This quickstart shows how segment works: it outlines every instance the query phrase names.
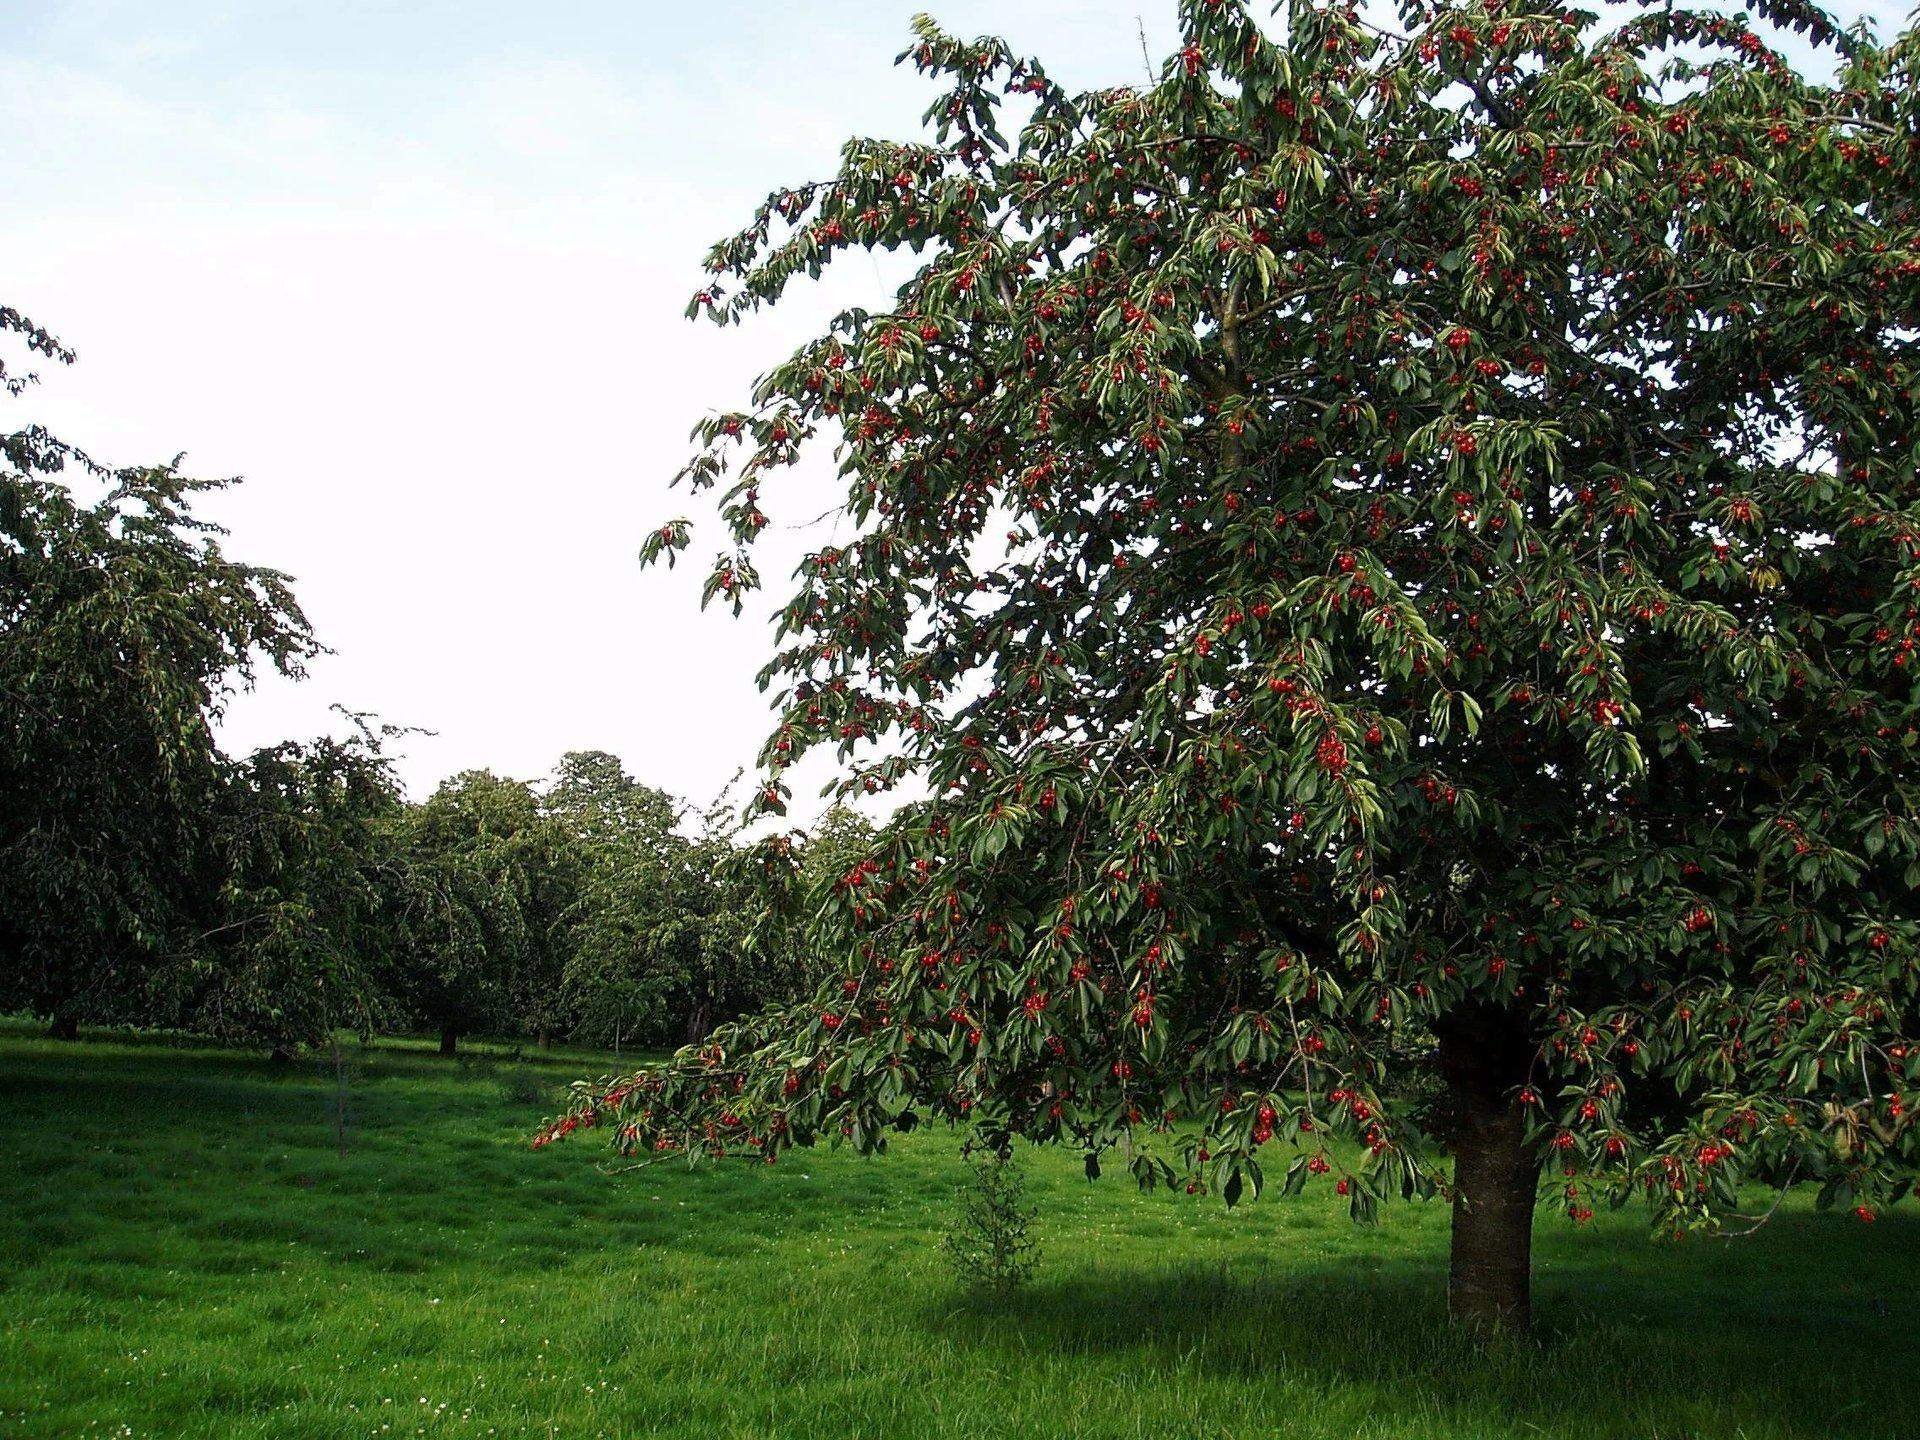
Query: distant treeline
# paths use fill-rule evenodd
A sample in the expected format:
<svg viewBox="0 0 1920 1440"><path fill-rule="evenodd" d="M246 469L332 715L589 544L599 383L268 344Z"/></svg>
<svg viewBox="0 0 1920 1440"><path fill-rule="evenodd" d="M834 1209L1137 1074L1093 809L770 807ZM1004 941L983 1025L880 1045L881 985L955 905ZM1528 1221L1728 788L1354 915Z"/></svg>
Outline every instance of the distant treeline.
<svg viewBox="0 0 1920 1440"><path fill-rule="evenodd" d="M847 811L832 811L816 832L744 845L721 810L691 817L668 795L637 783L609 753L571 753L538 785L475 770L452 778L421 804L406 801L387 748L397 732L349 714L345 736L284 743L236 759L219 750L214 727L226 698L263 663L292 676L321 649L284 575L229 559L216 528L193 515L195 496L224 483L190 479L171 466L111 470L34 426L0 436L0 1011L31 1011L68 1036L83 1022L173 1028L287 1054L339 1030L430 1029L451 1049L460 1035L486 1032L656 1044L696 1039L721 1020L806 990L816 977L797 935L808 892L849 866L867 828ZM19 312L0 305L0 330L29 352L64 364L72 355ZM0 392L16 397L33 377L0 361Z"/></svg>

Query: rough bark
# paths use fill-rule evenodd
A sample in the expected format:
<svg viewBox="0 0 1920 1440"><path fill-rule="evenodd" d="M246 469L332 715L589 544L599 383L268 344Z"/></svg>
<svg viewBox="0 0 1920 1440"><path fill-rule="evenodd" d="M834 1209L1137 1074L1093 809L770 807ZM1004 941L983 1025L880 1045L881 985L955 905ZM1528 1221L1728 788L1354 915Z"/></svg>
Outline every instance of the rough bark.
<svg viewBox="0 0 1920 1440"><path fill-rule="evenodd" d="M56 1015L50 1022L47 1033L50 1039L65 1041L76 1041L79 1037L79 1024L76 1018L66 1015Z"/></svg>
<svg viewBox="0 0 1920 1440"><path fill-rule="evenodd" d="M439 1052L442 1056L451 1057L456 1054L457 1048L458 1033L454 1027L444 1025L440 1033Z"/></svg>
<svg viewBox="0 0 1920 1440"><path fill-rule="evenodd" d="M1451 1015L1438 1026L1440 1066L1448 1088L1447 1141L1455 1162L1449 1282L1449 1312L1454 1321L1490 1331L1522 1333L1531 1325L1531 1236L1541 1159L1525 1142L1525 1117L1517 1096L1531 1057L1523 1030L1513 1018L1495 1009Z"/></svg>

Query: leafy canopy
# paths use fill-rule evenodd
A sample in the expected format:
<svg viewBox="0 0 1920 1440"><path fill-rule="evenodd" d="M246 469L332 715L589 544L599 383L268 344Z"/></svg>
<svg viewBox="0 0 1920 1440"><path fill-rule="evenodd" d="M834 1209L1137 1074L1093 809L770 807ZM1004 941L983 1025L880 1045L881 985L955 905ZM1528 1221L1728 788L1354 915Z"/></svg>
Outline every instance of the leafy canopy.
<svg viewBox="0 0 1920 1440"><path fill-rule="evenodd" d="M834 438L856 538L804 560L764 679L781 697L761 806L781 809L788 766L826 745L851 790L927 784L840 882L816 934L845 970L808 1005L727 1030L668 1064L592 1087L549 1134L607 1120L629 1151L765 1154L830 1136L869 1150L925 1114L1126 1155L1139 1178L1238 1194L1262 1183L1279 1140L1289 1188L1330 1173L1363 1215L1384 1195L1431 1189L1448 1106L1410 1102L1438 1047L1471 1057L1526 1116L1571 1214L1643 1190L1671 1225L1711 1221L1747 1176L1817 1178L1868 1214L1912 1178L1920 835L1915 644L1920 577L1915 331L1920 315L1920 36L1840 35L1808 5L1766 3L1762 23L1691 7L1612 16L1504 0L1403 4L1396 27L1305 2L1263 27L1238 0L1183 0L1184 44L1153 84L1070 95L998 41L962 42L922 19L906 59L941 85L925 142L851 141L832 180L777 193L714 256L694 310L734 323L849 250L913 250L920 264L887 311L849 311L760 382L751 407L706 421L685 480L719 495L730 537L707 593L741 606L768 486L818 438ZM1832 47L1835 81L1800 75L1773 48L1783 26ZM677 521L648 538L646 559L675 554L691 536Z"/></svg>
<svg viewBox="0 0 1920 1440"><path fill-rule="evenodd" d="M35 425L0 434L0 1010L26 1009L68 1024L86 1018L146 1020L169 1005L181 955L197 942L207 923L211 844L205 820L217 803L224 775L212 728L234 686L249 683L259 662L294 675L319 648L283 574L233 560L222 548L219 529L193 513L197 499L229 482L190 479L177 464L111 469ZM74 356L45 331L9 307L0 307L0 338L15 337L32 353L70 364ZM0 388L13 400L35 379L0 360Z"/></svg>
<svg viewBox="0 0 1920 1440"><path fill-rule="evenodd" d="M553 1020L545 998L557 983L568 952L568 918L579 880L566 832L543 812L532 785L478 769L449 777L425 802L407 808L398 819L393 873L389 876L386 963L389 987L414 1020L440 1029L444 1037L511 1028L525 1018L542 1027Z"/></svg>
<svg viewBox="0 0 1920 1440"><path fill-rule="evenodd" d="M845 809L830 811L811 835L790 834L753 847L741 844L738 820L722 802L709 809L692 835L681 833L682 808L663 794L625 779L620 777L631 796L630 819L587 857L561 1000L583 1039L657 1044L701 1040L718 1023L775 1002L791 1002L811 992L821 977L803 935L806 898L840 875L863 854L872 829ZM568 789L564 780L548 797L556 804Z"/></svg>
<svg viewBox="0 0 1920 1440"><path fill-rule="evenodd" d="M140 1019L235 1043L263 1044L278 1054L324 1043L340 1027L368 1034L391 1016L392 1006L380 980L380 957L389 950L398 873L396 839L406 803L384 743L395 732L362 716L347 716L354 723L347 737L278 743L238 760L222 760L218 786L197 818L203 866L196 879L202 918L177 942L165 971L166 992Z"/></svg>

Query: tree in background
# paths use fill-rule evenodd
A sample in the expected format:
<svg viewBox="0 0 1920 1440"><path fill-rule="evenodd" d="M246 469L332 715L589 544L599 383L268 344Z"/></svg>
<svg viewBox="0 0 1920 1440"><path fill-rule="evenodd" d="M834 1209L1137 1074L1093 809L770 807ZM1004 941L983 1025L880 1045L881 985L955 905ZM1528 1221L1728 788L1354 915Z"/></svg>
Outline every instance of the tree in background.
<svg viewBox="0 0 1920 1440"><path fill-rule="evenodd" d="M349 738L281 743L225 765L208 814L211 908L204 925L171 956L166 980L173 994L155 1013L182 1029L230 1042L263 1045L279 1057L323 1043L339 1028L369 1033L388 1018L390 1003L380 983L380 957L392 948L390 893L404 872L397 847L404 820L405 801L380 735L361 722Z"/></svg>
<svg viewBox="0 0 1920 1440"><path fill-rule="evenodd" d="M707 811L696 836L680 833L684 807L665 793L634 781L616 758L599 751L564 756L543 804L580 847L582 873L570 956L556 1007L574 1025L577 1037L600 1044L657 1044L696 1040L718 1022L811 992L825 968L808 947L805 920L812 909L861 858L873 827L845 806L834 806L810 834L796 832L746 844L722 803Z"/></svg>
<svg viewBox="0 0 1920 1440"><path fill-rule="evenodd" d="M579 878L570 925L568 957L558 984L543 1002L565 1017L579 1039L617 1045L635 1039L657 1019L657 999L643 970L627 915L616 919L605 908L626 903L621 877L664 864L666 856L684 843L676 834L680 805L663 791L636 782L617 757L601 750L563 755L542 801L545 810L573 844Z"/></svg>
<svg viewBox="0 0 1920 1440"><path fill-rule="evenodd" d="M634 780L618 757L603 751L576 751L562 756L542 796L542 809L565 836L575 868L574 901L570 915L566 958L556 982L546 985L531 1002L553 1028L573 1028L579 1037L617 1045L634 1035L640 1018L651 1008L640 996L637 976L604 947L604 925L595 909L616 893L608 878L623 871L637 855L658 853L672 844L680 806L670 795ZM599 932L603 947L592 962L581 963L586 936Z"/></svg>
<svg viewBox="0 0 1920 1440"><path fill-rule="evenodd" d="M842 803L836 803L828 808L811 829L795 837L799 857L799 875L805 895L817 905L827 900L837 886L844 888L854 883L853 873L871 851L876 833L874 825L861 813Z"/></svg>
<svg viewBox="0 0 1920 1440"><path fill-rule="evenodd" d="M714 256L694 311L738 321L848 250L915 250L921 263L889 309L845 312L760 383L752 409L713 417L686 478L716 487L731 537L706 591L740 608L768 487L823 432L836 435L855 537L806 559L766 678L782 699L762 807L784 805L783 771L818 745L834 747L850 793L924 781L931 796L892 819L816 927L843 970L806 1003L722 1030L667 1064L595 1085L541 1139L602 1122L627 1152L765 1155L827 1137L870 1151L924 1115L1085 1149L1089 1173L1118 1145L1139 1181L1239 1196L1326 1180L1363 1219L1388 1195L1453 1198L1452 1311L1477 1324L1526 1324L1531 1226L1542 1179L1570 1217L1642 1194L1666 1229L1712 1225L1753 1177L1807 1178L1869 1219L1914 1178L1920 960L1915 326L1920 324L1920 37L1842 36L1800 0L1758 4L1763 21L1674 6L1612 20L1512 0L1406 1L1394 27L1298 0L1267 30L1236 0L1182 0L1183 45L1153 84L1070 94L997 41L961 42L922 19L907 60L941 83L928 143L850 142L835 178L776 194ZM1772 48L1786 25L1834 48L1837 82L1806 79ZM648 538L647 559L687 545L678 521Z"/></svg>
<svg viewBox="0 0 1920 1440"><path fill-rule="evenodd" d="M318 648L283 575L229 559L220 548L218 528L193 515L195 497L230 482L193 480L171 465L110 470L35 426L0 436L0 1010L28 1009L70 1038L83 1020L143 1020L154 1007L156 972L201 914L195 887L208 862L202 818L215 803L222 775L211 728L234 687L250 683L257 662L294 676ZM74 358L55 339L10 308L0 307L0 332L63 364ZM0 366L0 384L14 398L35 378ZM77 497L67 481L98 491L91 504Z"/></svg>
<svg viewBox="0 0 1920 1440"><path fill-rule="evenodd" d="M678 802L635 781L604 751L565 755L545 791L479 771L455 777L422 805L407 805L378 732L358 717L348 738L283 743L236 761L218 751L213 729L226 699L262 659L291 676L319 649L282 575L229 560L191 502L219 482L194 481L170 467L109 470L36 428L0 438L0 1010L30 1009L70 1038L82 1020L180 1029L285 1055L348 1028L417 1020L438 1030L449 1054L462 1034L503 1030L546 1038L581 1019L588 1033L693 1036L774 996L797 994L805 965L774 962L772 904L728 827L711 820L698 840L677 835ZM0 333L62 364L72 355L18 312L0 307ZM0 360L0 387L15 398L34 380ZM86 504L69 481L100 492Z"/></svg>
<svg viewBox="0 0 1920 1440"><path fill-rule="evenodd" d="M620 1039L646 1044L693 1042L719 1022L761 1007L776 991L784 955L758 855L737 845L736 825L718 805L704 815L700 832L690 839L671 828L678 814L651 809L649 823L624 829L618 842L598 852L582 890L574 951L565 976L565 993L584 1038L604 1043Z"/></svg>
<svg viewBox="0 0 1920 1440"><path fill-rule="evenodd" d="M543 815L532 785L470 770L445 781L428 800L403 814L398 849L401 869L392 890L387 984L411 1017L439 1032L441 1053L452 1055L462 1034L521 1027L529 997L557 984L564 962L573 876L558 830Z"/></svg>
<svg viewBox="0 0 1920 1440"><path fill-rule="evenodd" d="M642 843L659 843L674 830L678 817L678 804L665 792L640 783L629 774L620 758L604 751L575 751L563 755L541 797L541 809L579 850L590 852L621 846L635 836L643 837Z"/></svg>

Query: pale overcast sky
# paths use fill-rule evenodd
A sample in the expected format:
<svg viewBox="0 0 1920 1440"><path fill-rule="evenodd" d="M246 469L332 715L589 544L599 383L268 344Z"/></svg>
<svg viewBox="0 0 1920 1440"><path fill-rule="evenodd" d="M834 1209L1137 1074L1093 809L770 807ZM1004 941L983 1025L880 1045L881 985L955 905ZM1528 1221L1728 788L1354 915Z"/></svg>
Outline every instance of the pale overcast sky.
<svg viewBox="0 0 1920 1440"><path fill-rule="evenodd" d="M833 284L741 330L683 322L705 250L775 186L827 175L850 133L912 136L932 90L892 63L919 8L961 33L999 32L1074 87L1142 79L1141 26L1156 60L1173 48L1173 0L730 0L555 4L161 0L13 1L0 7L1 295L80 351L4 419L37 418L105 460L131 464L187 453L191 473L245 475L246 484L209 505L238 557L290 571L320 638L334 649L298 687L269 680L233 704L224 739L233 750L330 729L334 701L438 732L409 742L402 770L415 794L468 766L534 778L572 747L615 750L642 779L704 802L755 755L769 716L752 678L770 649L765 626L697 611L697 587L719 531L696 537L692 566L641 573L633 557L646 528L698 507L666 486L702 413L741 401L752 379L838 305L888 294L888 277L864 259L845 265ZM822 468L767 501L778 527L820 514L831 493ZM792 560L822 537L781 533L762 559L771 597L782 597ZM1834 12L1897 21L1904 5L1850 0Z"/></svg>

